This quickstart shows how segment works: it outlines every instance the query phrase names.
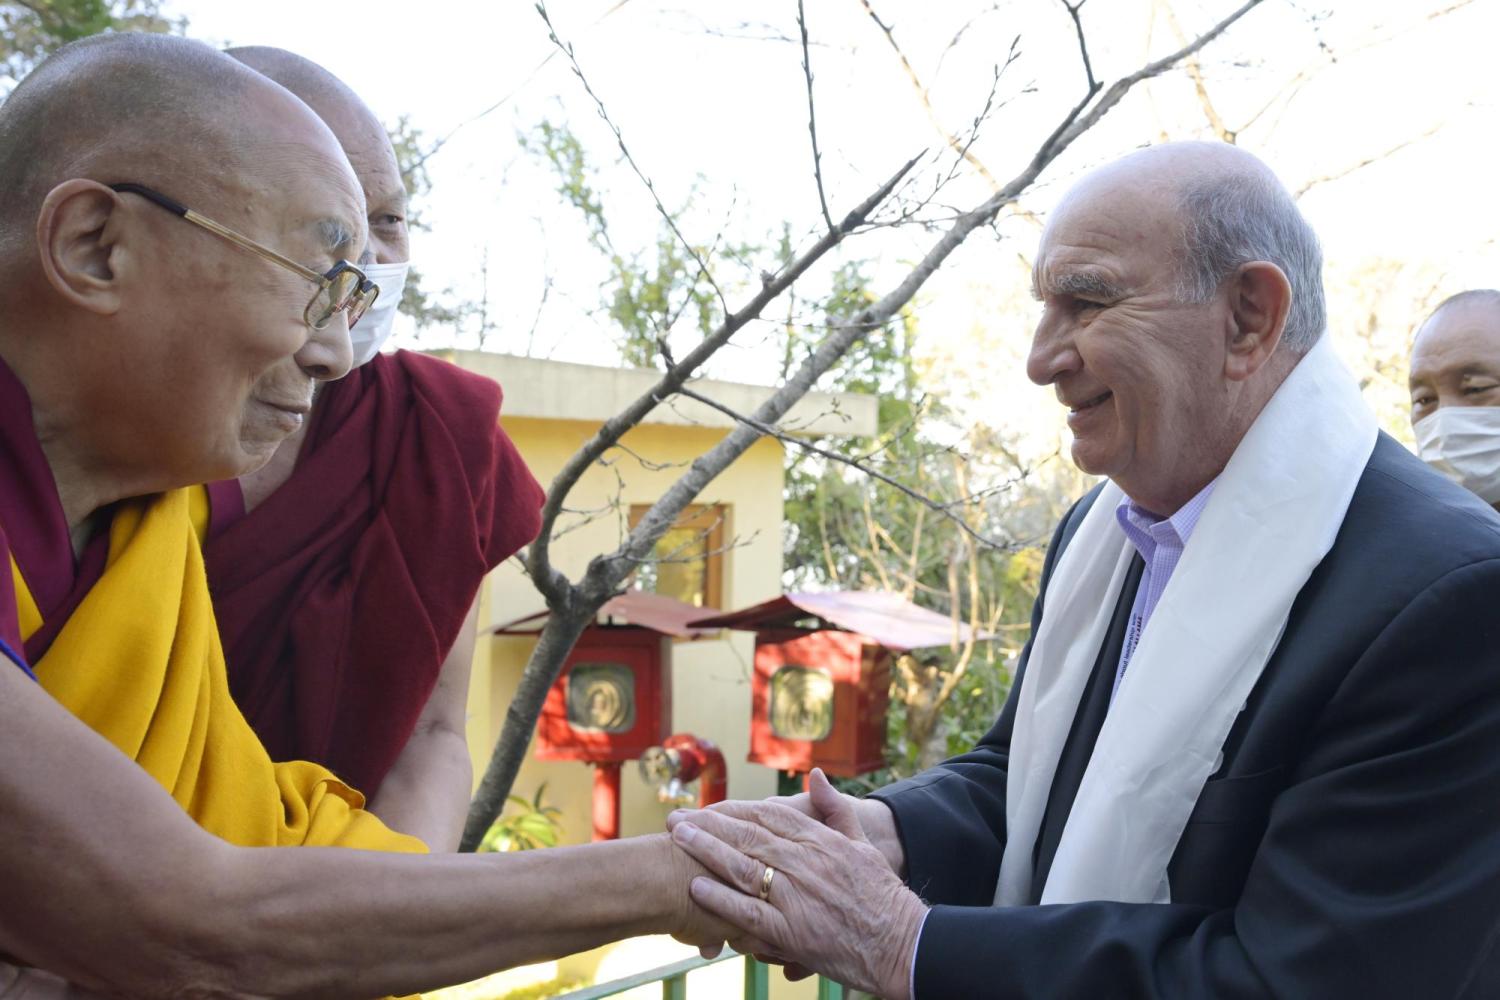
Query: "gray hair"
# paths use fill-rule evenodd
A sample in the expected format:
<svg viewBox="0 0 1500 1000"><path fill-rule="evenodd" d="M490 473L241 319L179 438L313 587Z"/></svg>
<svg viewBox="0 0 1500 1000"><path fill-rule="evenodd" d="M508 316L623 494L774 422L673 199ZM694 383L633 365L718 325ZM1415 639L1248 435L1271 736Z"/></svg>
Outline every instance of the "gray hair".
<svg viewBox="0 0 1500 1000"><path fill-rule="evenodd" d="M1188 186L1181 196L1186 243L1179 294L1184 300L1202 304L1212 297L1231 273L1244 264L1256 261L1272 262L1284 272L1291 286L1292 300L1281 342L1296 355L1304 354L1319 340L1328 322L1322 274L1322 250L1317 236L1299 210L1292 196L1269 171L1235 170Z"/></svg>

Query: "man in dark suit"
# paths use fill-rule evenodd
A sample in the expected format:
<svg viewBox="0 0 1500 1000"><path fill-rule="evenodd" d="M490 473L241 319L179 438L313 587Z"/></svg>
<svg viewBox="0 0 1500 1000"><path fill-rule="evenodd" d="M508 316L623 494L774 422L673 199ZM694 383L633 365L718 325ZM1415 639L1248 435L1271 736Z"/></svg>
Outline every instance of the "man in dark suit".
<svg viewBox="0 0 1500 1000"><path fill-rule="evenodd" d="M1069 407L1075 463L1108 478L1065 516L1052 538L1028 643L1005 711L975 750L860 801L836 793L815 773L811 796L673 816L674 839L721 878L694 882L694 898L789 961L889 997L1107 998L1112 997L1500 997L1500 517L1375 429L1326 344L1318 244L1285 191L1256 159L1234 148L1193 144L1144 150L1086 177L1050 218L1035 270L1042 315L1027 367Z"/></svg>

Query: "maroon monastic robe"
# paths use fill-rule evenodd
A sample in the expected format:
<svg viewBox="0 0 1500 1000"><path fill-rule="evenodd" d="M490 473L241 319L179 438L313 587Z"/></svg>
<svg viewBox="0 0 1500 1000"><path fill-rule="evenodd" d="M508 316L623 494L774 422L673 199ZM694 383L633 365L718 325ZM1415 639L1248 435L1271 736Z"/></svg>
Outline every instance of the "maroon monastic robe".
<svg viewBox="0 0 1500 1000"><path fill-rule="evenodd" d="M438 359L403 351L377 358L323 389L296 466L290 479L247 516L236 481L210 486L213 517L205 557L234 697L275 760L307 759L325 765L354 787L374 795L414 729L485 574L532 539L539 529L543 491L498 423L501 394L498 384Z"/></svg>
<svg viewBox="0 0 1500 1000"><path fill-rule="evenodd" d="M53 474L36 434L29 393L10 367L0 360L0 526L5 562L14 559L45 622L22 646L17 625L11 619L15 612L15 594L10 566L5 566L0 592L0 618L0 638L30 664L40 660L73 611L103 573L108 551L108 531L96 531L76 557Z"/></svg>

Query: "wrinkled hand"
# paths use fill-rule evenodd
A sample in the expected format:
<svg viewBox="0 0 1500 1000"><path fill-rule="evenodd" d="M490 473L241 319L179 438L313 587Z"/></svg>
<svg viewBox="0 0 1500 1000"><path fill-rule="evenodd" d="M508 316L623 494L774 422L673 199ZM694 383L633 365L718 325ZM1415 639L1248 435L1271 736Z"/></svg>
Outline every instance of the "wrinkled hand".
<svg viewBox="0 0 1500 1000"><path fill-rule="evenodd" d="M821 771L813 771L809 799L815 818L783 802L738 803L733 815L722 809L673 814L672 840L719 879L695 878L691 884L692 899L703 909L739 929L728 940L738 951L767 954L892 1000L908 998L912 952L927 906L898 879L883 854L869 843L853 805L831 787ZM767 900L759 898L766 866L775 870Z"/></svg>
<svg viewBox="0 0 1500 1000"><path fill-rule="evenodd" d="M828 791L842 800L857 817L865 838L880 851L891 870L899 876L905 876L905 858L891 809L876 799L864 799L834 790L830 787ZM714 804L708 807L712 811L755 823L755 812L769 802L784 805L820 822L824 821L826 814L815 807L810 793L803 792L790 796L779 796L757 801L730 800ZM670 831L673 821L669 818L668 827Z"/></svg>
<svg viewBox="0 0 1500 1000"><path fill-rule="evenodd" d="M698 948L703 957L712 958L718 956L726 942L733 940L744 946L735 948L745 954L744 948L758 948L761 954L770 954L764 943L751 938L740 929L700 906L692 897L690 887L695 880L709 877L713 874L690 855L668 840L663 840L667 855L668 880L675 902L676 914L671 923L671 936L678 941Z"/></svg>

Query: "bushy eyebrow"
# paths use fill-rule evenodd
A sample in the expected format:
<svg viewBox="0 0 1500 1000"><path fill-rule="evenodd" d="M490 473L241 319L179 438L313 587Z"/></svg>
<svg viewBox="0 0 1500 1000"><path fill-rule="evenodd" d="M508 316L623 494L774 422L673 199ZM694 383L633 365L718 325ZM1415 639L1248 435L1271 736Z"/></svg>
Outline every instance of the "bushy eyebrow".
<svg viewBox="0 0 1500 1000"><path fill-rule="evenodd" d="M1099 272L1086 270L1066 271L1049 275L1044 282L1040 274L1033 270L1033 296L1040 301L1046 294L1078 297L1105 302L1112 302L1127 296L1126 290Z"/></svg>
<svg viewBox="0 0 1500 1000"><path fill-rule="evenodd" d="M353 249L355 238L354 234L345 221L333 218L319 219L316 225L321 244L326 250L336 258L349 259L348 251Z"/></svg>

